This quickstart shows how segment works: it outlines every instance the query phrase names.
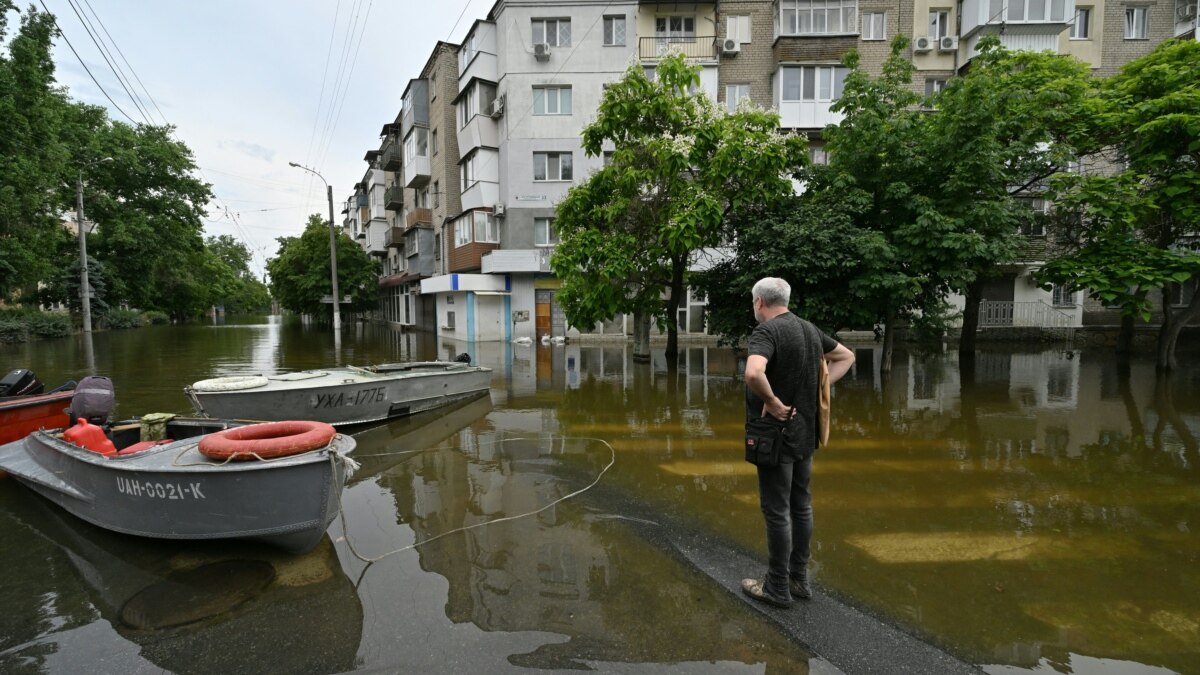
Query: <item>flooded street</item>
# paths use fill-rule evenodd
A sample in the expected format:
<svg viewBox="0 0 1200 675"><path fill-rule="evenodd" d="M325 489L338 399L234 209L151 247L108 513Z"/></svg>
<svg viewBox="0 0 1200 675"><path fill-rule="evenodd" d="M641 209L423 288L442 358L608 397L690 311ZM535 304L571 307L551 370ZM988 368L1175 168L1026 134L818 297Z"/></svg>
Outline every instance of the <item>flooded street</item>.
<svg viewBox="0 0 1200 675"><path fill-rule="evenodd" d="M366 669L436 672L594 669L603 672L808 672L833 672L738 596L679 558L637 524L657 514L765 561L766 552L752 466L741 461L742 364L731 350L713 347L682 348L676 373L656 350L651 364L633 364L627 345L468 345L370 327L348 328L338 353L327 331L273 319L259 323L149 328L95 334L95 372L114 378L120 416L189 411L182 386L208 377L470 354L494 370L490 396L359 431L354 457L362 464L342 495L344 511L318 549L300 558L246 545L155 542L117 535L83 524L9 479L0 480L0 562L9 575L0 589L0 671L6 672L275 672L335 672ZM1200 673L1200 539L1192 530L1200 526L1200 373L1189 353L1171 378L1158 378L1149 360L1121 366L1108 351L989 349L963 364L955 353L898 352L891 377L881 377L876 345L856 345L858 364L835 388L833 440L814 462L814 578L821 588L992 672ZM50 387L85 374L88 360L78 338L0 346L6 368L29 367Z"/></svg>

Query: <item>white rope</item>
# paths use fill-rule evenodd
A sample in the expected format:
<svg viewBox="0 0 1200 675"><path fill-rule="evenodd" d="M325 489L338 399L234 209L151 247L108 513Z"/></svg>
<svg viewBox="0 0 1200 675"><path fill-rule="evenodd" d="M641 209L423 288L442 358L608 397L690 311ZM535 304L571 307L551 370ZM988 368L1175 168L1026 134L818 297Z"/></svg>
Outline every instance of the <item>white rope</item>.
<svg viewBox="0 0 1200 675"><path fill-rule="evenodd" d="M370 564L399 553L411 550L450 535L486 526L528 517L541 513L558 504L582 494L598 484L603 476L615 463L615 451L611 445L603 439L588 437L558 436L551 435L547 437L524 437L504 439L490 442L494 445L514 441L539 440L579 440L594 441L604 444L610 451L610 460L589 485L555 500L538 509L517 515L503 517L447 531L418 542L387 552L375 557L367 557L358 552L351 541L348 530L340 490L338 494L338 504L344 540L351 554L363 562Z"/></svg>

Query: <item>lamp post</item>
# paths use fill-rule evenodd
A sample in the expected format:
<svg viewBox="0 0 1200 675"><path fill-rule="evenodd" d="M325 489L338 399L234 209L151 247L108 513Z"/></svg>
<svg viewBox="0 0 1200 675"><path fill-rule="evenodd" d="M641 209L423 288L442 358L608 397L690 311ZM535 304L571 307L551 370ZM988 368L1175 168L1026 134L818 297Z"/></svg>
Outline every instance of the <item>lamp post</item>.
<svg viewBox="0 0 1200 675"><path fill-rule="evenodd" d="M333 326L336 336L340 336L341 325L339 303L339 293L337 268L336 235L335 231L332 188L319 172L294 162L289 162L289 166L299 168L320 178L326 184L329 213L329 222L331 269L332 290L333 298Z"/></svg>
<svg viewBox="0 0 1200 675"><path fill-rule="evenodd" d="M82 329L84 333L88 335L92 332L89 285L87 264L86 231L83 210L83 173L85 169L97 164L114 161L112 157L106 157L81 166L77 182L77 223L81 269L80 273L81 283L80 293L81 297Z"/></svg>

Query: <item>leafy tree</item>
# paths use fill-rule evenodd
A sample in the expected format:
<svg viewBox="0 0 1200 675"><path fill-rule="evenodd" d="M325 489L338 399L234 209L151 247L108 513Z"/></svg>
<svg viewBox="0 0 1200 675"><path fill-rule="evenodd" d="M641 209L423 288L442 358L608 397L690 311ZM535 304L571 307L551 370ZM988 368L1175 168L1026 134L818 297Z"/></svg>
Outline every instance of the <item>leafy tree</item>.
<svg viewBox="0 0 1200 675"><path fill-rule="evenodd" d="M1200 257L1195 250L1200 222L1200 44L1193 40L1166 41L1151 54L1129 63L1103 87L1093 145L1114 146L1125 167L1114 175L1060 176L1055 183L1055 197L1063 214L1055 229L1065 251L1042 270L1040 279L1087 289L1091 296L1120 308L1124 316L1150 320L1149 292L1162 292L1163 321L1159 334L1156 359L1159 369L1173 369L1179 333L1186 324L1200 318L1200 292L1183 310L1173 310L1168 296L1177 283L1195 283L1200 277Z"/></svg>
<svg viewBox="0 0 1200 675"><path fill-rule="evenodd" d="M622 80L607 87L595 121L583 130L583 149L590 156L599 156L609 144L616 149L610 163L570 190L558 208L555 226L561 240L551 259L551 268L562 282L559 298L570 324L587 327L622 313L632 313L640 330L635 339L635 355L648 356L648 332L641 328L651 318L668 331L667 355L677 353L677 312L687 285L687 270L697 251L719 246L728 232L727 217L744 208L768 204L793 193L789 178L803 163L807 144L803 138L780 134L778 115L747 106L728 114L699 89L699 69L688 65L680 54L660 60L652 81L641 66L631 66Z"/></svg>
<svg viewBox="0 0 1200 675"><path fill-rule="evenodd" d="M328 223L318 213L309 217L304 233L297 237L282 237L277 240L280 245L278 256L268 261L267 266L272 294L284 309L323 318L332 316L332 305L321 302L322 298L332 294L330 266ZM368 311L376 306L378 294L378 264L355 243L340 232L337 238L337 260L339 292L351 296L350 311Z"/></svg>
<svg viewBox="0 0 1200 675"><path fill-rule="evenodd" d="M270 303L270 295L265 285L256 278L250 270L249 265L252 255L247 247L229 234L206 238L205 247L218 264L211 280L214 302L222 304L231 312L245 312L267 308Z"/></svg>

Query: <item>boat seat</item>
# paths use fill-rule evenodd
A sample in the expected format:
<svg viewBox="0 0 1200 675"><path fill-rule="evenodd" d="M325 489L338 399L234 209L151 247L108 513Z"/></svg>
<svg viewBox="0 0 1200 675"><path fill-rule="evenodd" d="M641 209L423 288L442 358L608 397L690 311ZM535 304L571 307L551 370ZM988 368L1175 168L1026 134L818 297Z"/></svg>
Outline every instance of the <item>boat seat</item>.
<svg viewBox="0 0 1200 675"><path fill-rule="evenodd" d="M173 442L172 438L155 441L141 441L117 452L117 456L125 456L139 453L159 445Z"/></svg>

